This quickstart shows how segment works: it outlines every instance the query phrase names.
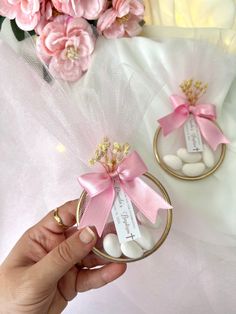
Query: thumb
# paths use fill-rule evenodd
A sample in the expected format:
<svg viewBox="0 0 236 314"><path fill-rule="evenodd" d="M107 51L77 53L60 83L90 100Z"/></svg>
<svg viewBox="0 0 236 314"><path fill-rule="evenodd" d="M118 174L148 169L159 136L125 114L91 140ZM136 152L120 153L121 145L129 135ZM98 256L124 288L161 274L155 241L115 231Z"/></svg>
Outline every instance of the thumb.
<svg viewBox="0 0 236 314"><path fill-rule="evenodd" d="M64 241L62 242L42 259L31 268L35 276L40 277L40 280L43 280L44 284L47 285L53 284L59 281L63 277L65 273L69 271L75 264L80 262L83 258L87 256L92 249L96 242L96 237L93 231L88 227L87 227L75 233Z"/></svg>

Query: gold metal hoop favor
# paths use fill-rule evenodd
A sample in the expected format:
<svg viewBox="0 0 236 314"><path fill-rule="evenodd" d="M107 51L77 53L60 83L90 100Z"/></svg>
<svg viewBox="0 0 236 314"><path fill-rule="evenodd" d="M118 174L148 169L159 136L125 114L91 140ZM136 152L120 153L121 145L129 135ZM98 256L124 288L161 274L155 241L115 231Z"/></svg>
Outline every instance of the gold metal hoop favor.
<svg viewBox="0 0 236 314"><path fill-rule="evenodd" d="M153 149L156 161L161 167L161 168L174 177L175 177L182 180L190 181L194 181L203 179L211 175L212 174L220 167L224 160L226 152L226 144L221 144L221 151L220 156L217 162L214 166L213 168L201 175L197 176L185 176L178 173L169 168L164 162L161 157L159 153L158 147L158 143L162 128L160 126L156 131L154 136L153 145Z"/></svg>
<svg viewBox="0 0 236 314"><path fill-rule="evenodd" d="M93 252L98 256L109 260L113 262L123 263L127 263L136 261L141 260L152 254L163 244L167 237L169 233L172 223L172 209L168 209L167 212L166 223L165 228L160 238L153 248L151 250L145 251L142 257L136 258L135 259L129 258L124 257L116 258L109 255L101 251L95 247L93 248ZM165 200L170 204L171 204L171 202L168 194L165 188L164 187L157 178L156 178L151 174L147 172L143 176L149 179L153 182L155 186L159 188ZM76 216L77 224L79 225L80 218L81 214L81 211L85 202L87 194L86 191L83 191L79 199L77 209Z"/></svg>

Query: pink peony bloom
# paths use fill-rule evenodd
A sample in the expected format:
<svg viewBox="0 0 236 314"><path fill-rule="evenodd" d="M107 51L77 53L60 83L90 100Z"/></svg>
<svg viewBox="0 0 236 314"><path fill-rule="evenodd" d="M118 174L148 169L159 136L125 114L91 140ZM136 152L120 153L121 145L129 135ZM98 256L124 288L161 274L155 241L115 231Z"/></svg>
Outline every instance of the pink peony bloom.
<svg viewBox="0 0 236 314"><path fill-rule="evenodd" d="M40 0L0 0L0 15L5 16L10 19L15 19L17 24L22 30L29 31L34 29L38 23L40 19Z"/></svg>
<svg viewBox="0 0 236 314"><path fill-rule="evenodd" d="M138 35L141 32L142 28L139 23L143 20L144 14L144 6L142 2L138 0L112 0L112 7L106 11L99 17L97 25L98 31L102 34L107 38L118 38L126 36L131 37Z"/></svg>
<svg viewBox="0 0 236 314"><path fill-rule="evenodd" d="M50 22L45 26L37 40L37 50L39 55L42 59L49 67L49 71L56 77L68 81L75 81L79 79L88 68L90 60L90 57L93 52L95 44L95 37L92 29L89 23L84 18L73 18L69 16L61 15L55 18L52 22Z"/></svg>
<svg viewBox="0 0 236 314"><path fill-rule="evenodd" d="M52 21L54 17L54 10L55 10L50 0L45 0L41 2L40 10L40 14L41 16L39 22L35 28L35 32L38 34L40 34L47 23Z"/></svg>
<svg viewBox="0 0 236 314"><path fill-rule="evenodd" d="M69 15L75 17L84 17L85 19L92 20L97 19L105 7L107 3L107 0L52 0L53 4L58 11Z"/></svg>

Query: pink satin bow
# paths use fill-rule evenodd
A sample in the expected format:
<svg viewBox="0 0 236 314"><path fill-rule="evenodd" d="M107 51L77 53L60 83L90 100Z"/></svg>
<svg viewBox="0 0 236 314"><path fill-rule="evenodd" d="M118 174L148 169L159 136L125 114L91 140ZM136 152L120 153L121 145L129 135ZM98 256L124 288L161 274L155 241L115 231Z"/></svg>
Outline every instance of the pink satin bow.
<svg viewBox="0 0 236 314"><path fill-rule="evenodd" d="M214 105L210 104L197 104L193 106L189 105L186 99L180 96L176 95L171 95L170 99L175 110L171 113L158 120L163 131L164 136L168 135L168 134L182 126L187 120L190 114L194 115L196 121L199 127L201 133L203 137L213 150L216 150L219 144L225 143L229 143L228 139L226 138L220 130L214 123L216 119L216 110Z"/></svg>
<svg viewBox="0 0 236 314"><path fill-rule="evenodd" d="M121 187L125 192L136 207L153 223L155 224L157 212L160 208L165 209L173 208L172 206L165 201L162 197L151 188L139 177L147 172L147 168L138 153L134 151L125 159L120 163L117 169L114 173L108 173L104 168L104 171L99 173L89 173L79 177L79 181L81 185L87 192L90 198L81 219L79 226L81 228L87 226L95 226L99 236L101 236L110 212L112 208L115 197L116 196L114 186L115 180L118 180Z"/></svg>

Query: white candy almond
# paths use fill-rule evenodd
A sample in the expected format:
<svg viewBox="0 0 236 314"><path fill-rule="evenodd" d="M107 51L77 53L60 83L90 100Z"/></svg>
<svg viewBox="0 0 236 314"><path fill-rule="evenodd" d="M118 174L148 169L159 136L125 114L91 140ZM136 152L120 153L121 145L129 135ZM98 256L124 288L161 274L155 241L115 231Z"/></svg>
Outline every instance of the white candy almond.
<svg viewBox="0 0 236 314"><path fill-rule="evenodd" d="M155 244L155 242L151 232L145 227L143 226L139 226L141 237L134 240L145 250L149 250L153 248Z"/></svg>
<svg viewBox="0 0 236 314"><path fill-rule="evenodd" d="M143 256L143 251L141 247L134 241L130 241L121 244L121 250L123 254L127 257L135 259L135 258L139 258Z"/></svg>
<svg viewBox="0 0 236 314"><path fill-rule="evenodd" d="M185 164L182 169L182 171L185 175L191 177L189 176L193 177L198 176L202 174L203 174L203 173L205 169L205 164L203 163L188 163L190 164Z"/></svg>
<svg viewBox="0 0 236 314"><path fill-rule="evenodd" d="M111 256L114 257L119 258L122 254L119 241L118 236L115 234L110 233L105 236L103 240L103 247L106 253Z"/></svg>
<svg viewBox="0 0 236 314"><path fill-rule="evenodd" d="M212 151L208 145L204 144L204 149L202 154L203 160L203 161L208 168L212 168L214 166L215 162L214 155Z"/></svg>
<svg viewBox="0 0 236 314"><path fill-rule="evenodd" d="M178 148L177 154L179 158L183 161L187 163L196 163L200 161L202 157L201 153L189 153L186 148L180 148L179 150Z"/></svg>
<svg viewBox="0 0 236 314"><path fill-rule="evenodd" d="M163 160L167 166L174 170L180 170L182 167L182 161L178 156L170 154L163 156Z"/></svg>

